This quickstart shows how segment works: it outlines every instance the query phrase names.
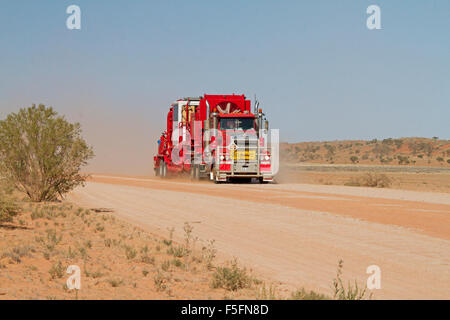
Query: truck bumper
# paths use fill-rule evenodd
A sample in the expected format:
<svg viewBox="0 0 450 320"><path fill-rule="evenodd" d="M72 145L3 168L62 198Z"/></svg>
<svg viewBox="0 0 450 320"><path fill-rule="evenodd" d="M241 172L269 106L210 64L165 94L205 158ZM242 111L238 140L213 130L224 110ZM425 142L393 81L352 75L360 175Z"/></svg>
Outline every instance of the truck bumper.
<svg viewBox="0 0 450 320"><path fill-rule="evenodd" d="M225 182L229 180L230 178L235 179L245 179L252 178L261 179L266 182L270 182L273 181L273 176L269 173L262 173L258 174L256 173L240 172L236 172L218 171L216 175L216 181Z"/></svg>

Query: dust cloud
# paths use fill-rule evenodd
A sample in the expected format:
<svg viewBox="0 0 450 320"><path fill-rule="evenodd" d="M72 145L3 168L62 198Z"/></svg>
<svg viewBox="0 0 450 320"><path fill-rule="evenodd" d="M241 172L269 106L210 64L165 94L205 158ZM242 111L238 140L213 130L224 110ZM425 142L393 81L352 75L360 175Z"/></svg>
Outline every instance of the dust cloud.
<svg viewBox="0 0 450 320"><path fill-rule="evenodd" d="M95 155L83 169L83 172L103 174L112 174L142 176L153 176L153 157L157 151L157 141L163 129L163 122L160 123L154 119L145 115L131 114L126 114L119 112L108 112L98 110L90 111L89 114L78 114L74 117L69 117L71 121L76 121L80 123L82 127L83 135L89 145L93 147Z"/></svg>

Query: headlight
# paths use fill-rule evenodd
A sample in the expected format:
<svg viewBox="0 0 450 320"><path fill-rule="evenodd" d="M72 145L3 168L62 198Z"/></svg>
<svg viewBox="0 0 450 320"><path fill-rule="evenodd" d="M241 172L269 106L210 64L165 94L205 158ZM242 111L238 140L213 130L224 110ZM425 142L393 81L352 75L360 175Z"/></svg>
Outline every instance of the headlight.
<svg viewBox="0 0 450 320"><path fill-rule="evenodd" d="M223 155L221 155L220 158L221 161L224 161L225 160L225 156Z"/></svg>
<svg viewBox="0 0 450 320"><path fill-rule="evenodd" d="M264 157L265 161L269 161L270 160L270 156L267 155Z"/></svg>

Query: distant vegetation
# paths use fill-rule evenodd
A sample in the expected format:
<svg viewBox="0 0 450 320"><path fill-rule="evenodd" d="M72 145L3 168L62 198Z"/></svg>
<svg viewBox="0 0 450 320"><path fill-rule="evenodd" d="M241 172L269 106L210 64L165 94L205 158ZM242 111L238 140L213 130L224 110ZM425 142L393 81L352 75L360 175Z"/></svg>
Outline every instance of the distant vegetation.
<svg viewBox="0 0 450 320"><path fill-rule="evenodd" d="M390 187L392 183L392 179L388 177L388 176L384 174L372 173L366 173L366 174L360 177L352 178L344 185L349 186L359 186L370 187L385 188Z"/></svg>
<svg viewBox="0 0 450 320"><path fill-rule="evenodd" d="M431 138L402 138L396 139L390 138L382 140L375 139L367 141L362 140L340 141L309 142L293 143L282 143L280 147L280 156L282 160L292 163L299 163L303 162L310 163L337 164L366 164L428 166L448 166L450 163L450 140L441 140L437 137Z"/></svg>
<svg viewBox="0 0 450 320"><path fill-rule="evenodd" d="M72 124L56 113L52 108L41 105L37 107L34 105L29 108L20 110L7 116L5 120L0 121L0 175L22 192L26 193L31 200L36 202L45 201L52 201L63 195L84 182L86 176L79 173L82 166L87 164L88 160L93 157L93 152L81 136L81 129L78 123Z"/></svg>

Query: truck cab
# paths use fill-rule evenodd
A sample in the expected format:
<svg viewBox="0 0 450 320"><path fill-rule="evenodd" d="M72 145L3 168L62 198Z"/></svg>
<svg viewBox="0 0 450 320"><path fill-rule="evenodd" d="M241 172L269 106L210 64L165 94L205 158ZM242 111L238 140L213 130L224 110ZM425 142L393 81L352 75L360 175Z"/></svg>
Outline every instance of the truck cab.
<svg viewBox="0 0 450 320"><path fill-rule="evenodd" d="M218 103L211 114L212 122L212 127L217 129L221 137L221 142L217 143L214 153L214 158L209 175L211 180L217 183L231 181L257 179L261 182L268 182L273 180L271 172L269 147L267 145L267 136L268 122L263 122L263 115L262 110L255 109L254 113L251 112L245 96L238 96L242 99L240 104L231 102L229 97L223 97L230 100L224 102Z"/></svg>

